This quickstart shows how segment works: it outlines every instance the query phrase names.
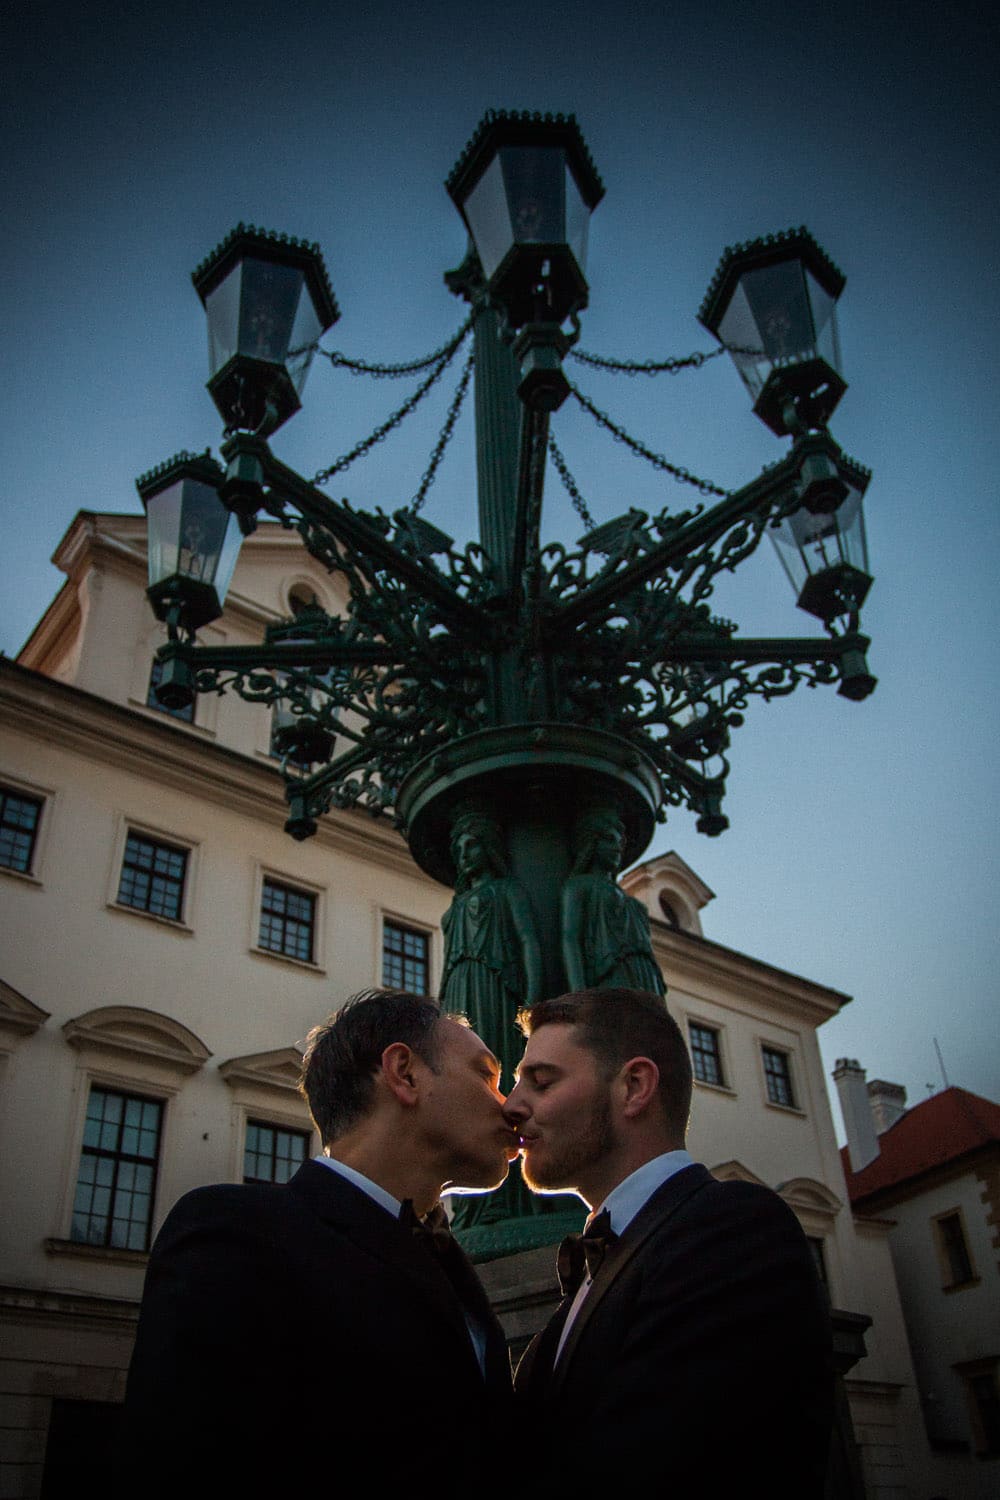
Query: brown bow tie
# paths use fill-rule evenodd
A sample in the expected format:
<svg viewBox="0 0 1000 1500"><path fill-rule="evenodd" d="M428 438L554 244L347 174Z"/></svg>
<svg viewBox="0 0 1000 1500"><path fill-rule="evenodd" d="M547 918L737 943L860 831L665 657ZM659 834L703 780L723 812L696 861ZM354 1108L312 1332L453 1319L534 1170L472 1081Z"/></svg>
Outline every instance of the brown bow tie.
<svg viewBox="0 0 1000 1500"><path fill-rule="evenodd" d="M606 1208L589 1222L583 1232L567 1235L560 1245L557 1260L557 1271L563 1296L574 1296L586 1274L592 1281L603 1262L607 1251L619 1238L611 1228L610 1213Z"/></svg>

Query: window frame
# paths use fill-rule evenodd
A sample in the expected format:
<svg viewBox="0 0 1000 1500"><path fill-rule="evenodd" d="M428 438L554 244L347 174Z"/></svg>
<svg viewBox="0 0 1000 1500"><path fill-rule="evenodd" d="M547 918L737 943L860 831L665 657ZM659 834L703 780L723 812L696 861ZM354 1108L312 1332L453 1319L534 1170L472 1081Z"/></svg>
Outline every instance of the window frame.
<svg viewBox="0 0 1000 1500"><path fill-rule="evenodd" d="M960 1205L933 1215L931 1222L932 1231L941 1277L941 1290L946 1293L961 1291L979 1284L980 1278L977 1272L964 1215ZM959 1238L968 1271L967 1275L957 1278L954 1273L954 1262L944 1226L949 1223L955 1223L958 1228Z"/></svg>
<svg viewBox="0 0 1000 1500"><path fill-rule="evenodd" d="M293 1126L283 1121L267 1117L267 1111L249 1109L244 1112L243 1127L243 1154L241 1182L245 1184L264 1185L284 1185L304 1163L310 1159L313 1135L311 1130L300 1125ZM246 1175L246 1162L250 1129L267 1130L274 1132L276 1138L283 1134L301 1140L303 1147L302 1158L294 1162L294 1168L287 1177L279 1178L273 1175L269 1177L250 1177ZM278 1161L275 1153L272 1161Z"/></svg>
<svg viewBox="0 0 1000 1500"><path fill-rule="evenodd" d="M735 1093L729 1080L730 1074L728 1063L727 1050L724 1040L724 1028L697 1015L688 1015L686 1018L688 1035L687 1042L692 1064L693 1082L698 1086L709 1088L717 1092ZM718 1081L699 1077L696 1068L696 1052L693 1035L693 1029L709 1033L714 1037L716 1050L715 1054L719 1072Z"/></svg>
<svg viewBox="0 0 1000 1500"><path fill-rule="evenodd" d="M10 865L0 864L0 874L33 884L41 884L49 829L57 794L50 788L29 782L15 775L4 774L0 782L0 795L8 795L38 804L38 816L33 833L30 861L27 869L21 870Z"/></svg>
<svg viewBox="0 0 1000 1500"><path fill-rule="evenodd" d="M384 911L381 916L379 967L380 981L384 987L399 988L427 997L433 996L432 978L433 974L433 931L424 925ZM399 985L392 984L386 974L386 940L389 929L393 929L402 935L404 944L407 936L421 939L424 946L425 988L420 992L405 983L406 957L405 951L400 952L399 957L402 968L404 982Z"/></svg>
<svg viewBox="0 0 1000 1500"><path fill-rule="evenodd" d="M108 883L107 905L110 909L147 921L153 921L168 929L193 935L193 916L199 852L198 842L182 834L165 830L120 813ZM119 896L129 838L134 836L185 855L185 869L179 916L175 918L121 901Z"/></svg>
<svg viewBox="0 0 1000 1500"><path fill-rule="evenodd" d="M786 1045L759 1036L758 1041L758 1054L765 1104L786 1114L804 1115L805 1111L800 1101L800 1089L793 1049ZM770 1073L768 1069L766 1056L769 1052L784 1059L789 1096L789 1103L772 1097L770 1087Z"/></svg>
<svg viewBox="0 0 1000 1500"><path fill-rule="evenodd" d="M325 973L325 889L311 882L291 876L271 865L258 864L255 869L254 896L251 913L250 950L255 955L317 974ZM312 956L309 960L265 946L260 942L265 887L268 882L294 894L312 897Z"/></svg>
<svg viewBox="0 0 1000 1500"><path fill-rule="evenodd" d="M72 1192L68 1238L74 1247L101 1252L128 1252L148 1254L152 1242L166 1119L166 1100L153 1094L128 1091L120 1085L113 1086L91 1079L86 1095L83 1125ZM112 1236L116 1220L113 1211L118 1190L119 1170L123 1164L151 1165L151 1181L148 1194L149 1204L148 1214L143 1224L144 1232L142 1245L113 1243ZM78 1212L76 1204L81 1186L89 1186L81 1182L84 1160L89 1157L112 1159L114 1167L103 1240L75 1236L73 1231ZM91 1120L90 1105L95 1092L121 1100L124 1106L119 1126L119 1144L113 1152L89 1147L86 1140L87 1127ZM129 1104L155 1105L158 1111L155 1152L152 1158L124 1152L119 1145L126 1128L126 1111Z"/></svg>

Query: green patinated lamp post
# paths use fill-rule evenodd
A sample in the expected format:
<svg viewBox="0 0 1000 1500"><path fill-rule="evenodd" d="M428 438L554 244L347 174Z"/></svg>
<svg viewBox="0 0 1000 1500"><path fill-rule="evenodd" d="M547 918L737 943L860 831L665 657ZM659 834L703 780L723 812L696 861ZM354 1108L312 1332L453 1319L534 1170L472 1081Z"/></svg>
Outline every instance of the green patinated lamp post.
<svg viewBox="0 0 1000 1500"><path fill-rule="evenodd" d="M225 472L209 458L182 456L138 481L150 518L150 601L169 629L158 695L171 708L225 687L279 710L290 835L302 840L331 806L391 813L423 870L456 891L446 918L442 1004L468 1013L510 1071L521 1049L513 1018L520 1003L583 984L632 984L662 990L644 909L617 887L618 870L642 855L668 806L689 806L707 835L723 832L728 740L751 696L782 696L800 683L837 683L841 695L860 700L872 690L858 614L869 585L861 504L869 474L841 453L825 426L843 390L834 308L844 279L804 229L726 251L699 316L732 355L764 422L793 441L787 455L740 490L685 511L630 512L589 531L574 548L541 545L541 511L552 416L573 392L563 366L575 346L588 293L584 272L587 223L604 190L573 117L488 113L446 183L472 237L467 257L445 280L471 307L480 540L462 551L411 507L389 516L335 502L272 455L267 439L297 408L308 363L337 312L318 247L240 226L194 275L209 316L212 394L226 423ZM349 585L344 619L312 609L269 631L262 647L200 647L194 632L220 612L239 532L250 534L261 511L298 532L309 551ZM741 638L706 606L715 575L747 558L770 533L801 607L823 623L826 636L797 639ZM492 1199L465 1199L456 1217L471 1252L481 1258L556 1240L579 1209L530 1198L516 1179Z"/></svg>

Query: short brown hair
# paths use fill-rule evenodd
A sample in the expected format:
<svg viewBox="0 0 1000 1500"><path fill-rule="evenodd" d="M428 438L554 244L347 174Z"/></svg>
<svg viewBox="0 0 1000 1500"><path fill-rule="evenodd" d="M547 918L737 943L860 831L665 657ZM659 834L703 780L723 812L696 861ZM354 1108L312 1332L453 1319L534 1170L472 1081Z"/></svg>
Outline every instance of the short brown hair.
<svg viewBox="0 0 1000 1500"><path fill-rule="evenodd" d="M545 1024L562 1023L577 1027L576 1041L594 1054L603 1075L609 1079L633 1056L646 1056L656 1063L659 1073L659 1096L665 1122L673 1134L683 1141L691 1112L692 1070L689 1053L679 1026L669 1013L663 998L653 992L626 988L592 988L547 999L520 1013L518 1021L526 1037Z"/></svg>
<svg viewBox="0 0 1000 1500"><path fill-rule="evenodd" d="M436 1001L404 991L372 988L350 997L343 1007L311 1030L307 1038L299 1090L304 1096L325 1147L352 1128L371 1109L375 1080L384 1050L398 1041L408 1046L435 1072L437 1064L437 1040L435 1032L442 1015Z"/></svg>

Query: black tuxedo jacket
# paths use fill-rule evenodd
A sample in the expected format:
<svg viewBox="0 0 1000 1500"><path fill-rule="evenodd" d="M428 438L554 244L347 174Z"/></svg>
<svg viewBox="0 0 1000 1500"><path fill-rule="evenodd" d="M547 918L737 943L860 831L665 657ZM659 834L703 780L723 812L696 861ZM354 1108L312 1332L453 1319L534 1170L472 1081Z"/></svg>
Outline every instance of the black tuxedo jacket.
<svg viewBox="0 0 1000 1500"><path fill-rule="evenodd" d="M212 1186L189 1193L171 1210L151 1253L126 1399L118 1490L130 1500L282 1497L326 1474L325 1494L367 1493L380 1476L385 1482L457 1494L463 1475L487 1471L510 1411L510 1371L504 1337L469 1266L466 1296L487 1333L486 1375L481 1374L459 1297L434 1256L367 1195L323 1165L307 1162L286 1186Z"/></svg>
<svg viewBox="0 0 1000 1500"><path fill-rule="evenodd" d="M518 1407L533 1453L529 1471L536 1475L535 1492L551 1496L587 1493L652 1473L651 1494L727 1496L756 1493L807 1500L822 1495L832 1420L832 1372L829 1319L807 1242L793 1214L775 1193L753 1184L716 1182L702 1165L691 1165L661 1186L609 1251L576 1317L558 1363L552 1362L571 1299L567 1299L525 1352L515 1378Z"/></svg>

